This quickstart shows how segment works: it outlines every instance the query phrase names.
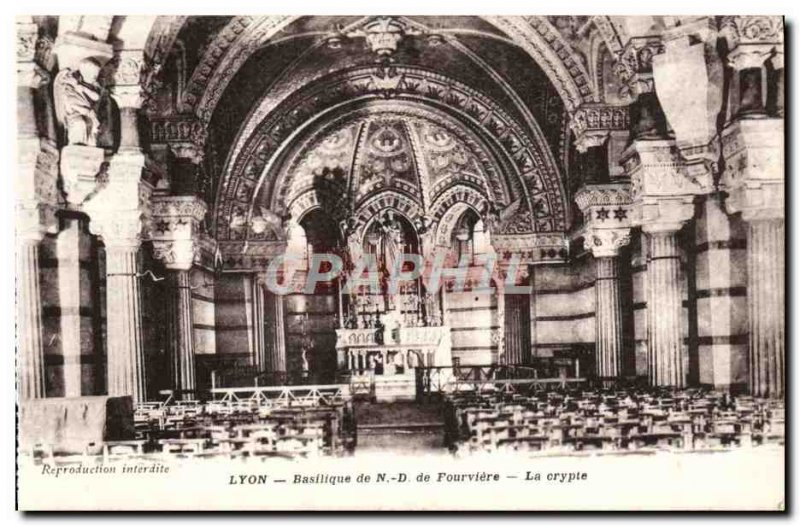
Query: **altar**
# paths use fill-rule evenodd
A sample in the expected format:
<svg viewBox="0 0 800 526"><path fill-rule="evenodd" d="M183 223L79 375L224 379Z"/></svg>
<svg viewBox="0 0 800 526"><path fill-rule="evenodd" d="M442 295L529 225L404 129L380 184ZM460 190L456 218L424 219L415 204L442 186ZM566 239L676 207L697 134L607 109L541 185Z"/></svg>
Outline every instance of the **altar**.
<svg viewBox="0 0 800 526"><path fill-rule="evenodd" d="M338 329L336 347L339 372L350 376L352 384L360 387L364 392L368 391L377 401L412 400L416 396L415 369L422 366L452 366L450 328L445 326L400 326L394 311L389 311L379 318L373 327Z"/></svg>

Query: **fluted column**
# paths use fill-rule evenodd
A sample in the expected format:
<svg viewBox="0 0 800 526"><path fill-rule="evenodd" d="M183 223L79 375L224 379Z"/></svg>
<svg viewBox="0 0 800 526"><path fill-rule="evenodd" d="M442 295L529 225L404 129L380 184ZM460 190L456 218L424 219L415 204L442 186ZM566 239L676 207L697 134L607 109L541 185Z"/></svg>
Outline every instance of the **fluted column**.
<svg viewBox="0 0 800 526"><path fill-rule="evenodd" d="M764 396L783 397L785 392L785 361L784 356L785 340L784 317L785 308L784 255L784 219L750 221L748 225L747 240L748 275L748 312L750 331L750 354L749 358L751 390L754 395Z"/></svg>
<svg viewBox="0 0 800 526"><path fill-rule="evenodd" d="M251 288L252 292L252 309L253 331L252 337L253 339L253 364L258 371L262 371L266 370L266 366L269 362L266 349L265 324L264 295L263 286L258 276L254 275L252 278Z"/></svg>
<svg viewBox="0 0 800 526"><path fill-rule="evenodd" d="M694 215L697 195L707 193L711 186L710 171L699 171L690 176L674 142L670 140L636 140L623 155L623 165L631 178L633 203L631 208L632 224L640 226L645 235L648 251L646 283L648 339L647 343L648 375L651 385L678 387L685 387L687 366L683 357L683 326L685 322L683 313L679 242L678 233Z"/></svg>
<svg viewBox="0 0 800 526"><path fill-rule="evenodd" d="M604 184L586 184L576 193L575 200L584 215L584 247L595 257L595 337L596 375L602 378L613 378L622 375L622 316L619 283L619 264L618 257L620 249L630 242L630 207L631 201L630 184L626 182Z"/></svg>
<svg viewBox="0 0 800 526"><path fill-rule="evenodd" d="M189 400L194 398L196 386L195 357L193 333L193 317L190 279L188 269L170 271L170 281L174 291L169 300L170 304L168 325L169 331L171 374L175 391L179 398Z"/></svg>
<svg viewBox="0 0 800 526"><path fill-rule="evenodd" d="M725 125L722 140L726 167L721 179L721 185L728 195L725 204L728 214L740 213L747 226L747 288L749 343L749 380L751 393L760 396L785 397L785 253L784 125L782 116L783 18L778 16L723 16L722 27L730 48L729 61L739 79L738 101L734 99L733 120Z"/></svg>
<svg viewBox="0 0 800 526"><path fill-rule="evenodd" d="M621 371L622 335L622 321L619 285L618 257L597 257L595 261L596 276L595 287L596 311L596 352L598 377L618 377Z"/></svg>
<svg viewBox="0 0 800 526"><path fill-rule="evenodd" d="M658 231L645 231L648 245L647 281L648 363L648 375L652 385L661 386L684 387L686 379L686 365L683 360L682 345L683 336L682 325L683 313L682 308L680 278L680 258L677 231L672 230Z"/></svg>
<svg viewBox="0 0 800 526"><path fill-rule="evenodd" d="M18 240L16 260L16 295L19 360L18 369L19 395L22 400L44 397L45 393L42 337L41 304L38 256L39 258L39 241L35 239L23 239Z"/></svg>
<svg viewBox="0 0 800 526"><path fill-rule="evenodd" d="M18 17L16 24L16 46L18 99L18 150L15 186L16 236L16 307L18 394L21 400L45 397L44 355L42 329L42 309L39 262L39 245L46 232L56 232L58 227L55 217L58 152L53 144L39 138L37 129L34 94L49 82L49 75L36 61L36 51L38 39L38 27L31 17Z"/></svg>
<svg viewBox="0 0 800 526"><path fill-rule="evenodd" d="M207 207L201 198L194 196L153 195L152 201L152 219L150 235L153 246L154 257L161 260L169 272L171 286L168 313L168 337L170 348L170 356L172 384L177 396L183 399L194 399L196 384L194 333L194 318L191 291L190 272L194 264L200 264L203 260L203 249L206 245L204 236L201 231L201 223L207 211Z"/></svg>
<svg viewBox="0 0 800 526"><path fill-rule="evenodd" d="M269 356L270 370L274 372L281 372L286 371L286 349L284 319L284 307L283 296L272 293L267 293L267 306L269 310L269 318L271 330L270 335Z"/></svg>
<svg viewBox="0 0 800 526"><path fill-rule="evenodd" d="M107 299L107 338L108 354L107 358L108 376L107 384L109 396L131 396L136 404L146 399L142 336L141 300L137 272L137 245L106 245Z"/></svg>
<svg viewBox="0 0 800 526"><path fill-rule="evenodd" d="M83 210L90 216L89 229L100 237L105 245L106 257L107 330L107 358L108 394L112 396L131 396L135 404L146 400L141 304L137 259L143 224L146 220L151 189L149 184L140 179L145 157L136 151L115 154L109 163L107 183L83 206Z"/></svg>

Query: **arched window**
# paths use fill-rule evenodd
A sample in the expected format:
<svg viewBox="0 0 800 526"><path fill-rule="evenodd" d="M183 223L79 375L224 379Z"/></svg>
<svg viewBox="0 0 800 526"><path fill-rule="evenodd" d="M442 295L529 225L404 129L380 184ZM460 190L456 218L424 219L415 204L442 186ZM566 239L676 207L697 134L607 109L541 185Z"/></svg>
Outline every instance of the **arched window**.
<svg viewBox="0 0 800 526"><path fill-rule="evenodd" d="M452 248L459 260L465 257L471 259L476 255L488 252L490 248L489 233L486 229L483 222L475 211L470 208L464 212L457 222L453 230Z"/></svg>

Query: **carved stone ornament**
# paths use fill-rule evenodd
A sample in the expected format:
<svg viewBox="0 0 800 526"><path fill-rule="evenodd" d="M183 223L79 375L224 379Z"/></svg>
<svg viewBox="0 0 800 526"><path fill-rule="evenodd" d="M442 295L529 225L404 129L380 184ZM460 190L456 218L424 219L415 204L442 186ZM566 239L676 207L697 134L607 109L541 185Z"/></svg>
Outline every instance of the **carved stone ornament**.
<svg viewBox="0 0 800 526"><path fill-rule="evenodd" d="M388 58L395 53L400 43L406 35L412 35L421 34L420 30L411 26L400 19L389 17L381 17L367 22L364 26L355 30L348 32L346 36L350 38L357 37L364 37L368 46L372 52L376 53L379 57Z"/></svg>
<svg viewBox="0 0 800 526"><path fill-rule="evenodd" d="M630 122L628 106L598 105L583 105L574 112L570 125L575 137L575 144L578 151L583 153L589 148L602 145L608 138L611 131L628 131Z"/></svg>
<svg viewBox="0 0 800 526"><path fill-rule="evenodd" d="M145 64L143 50L123 50L116 53L112 59L109 65L113 73L110 80L111 85L116 86L141 86L144 75Z"/></svg>
<svg viewBox="0 0 800 526"><path fill-rule="evenodd" d="M102 238L106 246L116 246L133 248L138 247L150 215L148 207L152 190L151 185L142 179L142 171L144 167L144 156L139 153L118 153L109 162L107 177L93 194L87 199L82 208L90 217L89 227L92 232Z"/></svg>
<svg viewBox="0 0 800 526"><path fill-rule="evenodd" d="M190 159L194 162L201 162L207 136L206 126L196 118L189 116L174 116L172 117L151 119L151 142L157 144L168 144L176 157Z"/></svg>
<svg viewBox="0 0 800 526"><path fill-rule="evenodd" d="M151 203L152 211L151 218L150 239L152 240L156 259L162 259L167 268L175 269L188 270L199 257L200 245L198 241L202 231L202 222L208 209L205 203L201 198L194 196L153 196Z"/></svg>
<svg viewBox="0 0 800 526"><path fill-rule="evenodd" d="M57 188L58 168L58 152L54 144L39 139L28 139L18 141L19 148L15 189L15 197L17 213L17 235L24 238L38 241L46 233L57 233L58 223L55 213L58 207L58 192Z"/></svg>
<svg viewBox="0 0 800 526"><path fill-rule="evenodd" d="M591 228L586 231L584 235L584 248L597 258L604 257L616 257L622 247L628 245L630 241L630 228L617 228L611 229Z"/></svg>
<svg viewBox="0 0 800 526"><path fill-rule="evenodd" d="M62 183L62 187L66 200L70 205L79 206L93 193L97 190L100 184L105 166L105 151L101 148L90 146L73 145L62 148L61 153L60 168Z"/></svg>
<svg viewBox="0 0 800 526"><path fill-rule="evenodd" d="M584 185L575 195L575 200L584 215L584 247L596 257L609 257L616 256L620 248L628 243L630 238L631 212L632 200L629 183Z"/></svg>
<svg viewBox="0 0 800 526"><path fill-rule="evenodd" d="M785 174L783 128L783 119L738 120L723 132L723 152L726 166L720 186L727 191L726 208L731 213L741 212L744 219L774 219L783 218L785 214L785 186L784 182Z"/></svg>
<svg viewBox="0 0 800 526"><path fill-rule="evenodd" d="M727 40L730 51L728 58L731 66L738 70L751 68L762 67L765 61L776 53L783 55L783 39L784 25L782 16L725 16L722 20L720 32Z"/></svg>
<svg viewBox="0 0 800 526"><path fill-rule="evenodd" d="M621 81L621 96L626 97L636 97L644 93L651 93L654 89L652 73L652 61L654 56L662 52L663 46L660 37L633 37L622 51L615 65L615 73Z"/></svg>
<svg viewBox="0 0 800 526"><path fill-rule="evenodd" d="M32 62L35 57L38 35L38 25L29 17L20 17L16 24L17 37L16 46L17 62Z"/></svg>
<svg viewBox="0 0 800 526"><path fill-rule="evenodd" d="M650 140L648 141L636 141L623 153L621 161L626 173L630 178L633 203L631 220L633 225L641 226L646 231L675 231L680 229L685 221L694 217L694 196L706 194L714 188L710 172L695 173L696 179L686 169L673 140Z"/></svg>
<svg viewBox="0 0 800 526"><path fill-rule="evenodd" d="M56 76L54 80L53 92L56 118L65 131L68 145L97 146L97 141L100 124L97 113L97 106L101 97L101 88L98 82L98 75L100 71L100 64L93 59L87 58L80 62L77 68L64 68Z"/></svg>

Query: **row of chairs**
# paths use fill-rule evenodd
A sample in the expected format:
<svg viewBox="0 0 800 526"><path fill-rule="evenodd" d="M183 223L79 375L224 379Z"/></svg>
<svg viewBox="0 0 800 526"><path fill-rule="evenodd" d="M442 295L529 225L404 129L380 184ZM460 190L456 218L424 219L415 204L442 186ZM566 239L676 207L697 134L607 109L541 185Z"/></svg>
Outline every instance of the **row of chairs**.
<svg viewBox="0 0 800 526"><path fill-rule="evenodd" d="M109 459L116 455L149 453L154 451L170 455L188 456L289 454L294 455L340 454L352 452L356 441L356 428L353 410L349 402L281 407L273 404L263 404L256 400L218 402L184 401L169 405L147 404L138 407L135 414L136 440L133 444L125 442L108 444ZM134 447L141 443L143 448Z"/></svg>
<svg viewBox="0 0 800 526"><path fill-rule="evenodd" d="M447 446L457 453L500 450L558 452L590 450L605 451L622 451L648 449L714 449L738 446L745 447L767 443L783 443L785 435L785 410L782 402L697 389L679 390L599 390L593 391L561 389L527 395L501 393L465 394L453 395L445 403L445 433Z"/></svg>
<svg viewBox="0 0 800 526"><path fill-rule="evenodd" d="M349 401L285 406L261 403L257 400L235 401L220 402L183 401L177 402L139 404L134 413L135 438L128 440L106 441L102 445L89 444L82 455L58 455L48 444L37 444L31 452L34 460L60 463L126 460L162 460L166 458L195 458L280 457L291 458L351 454L356 446L356 423L352 405Z"/></svg>

